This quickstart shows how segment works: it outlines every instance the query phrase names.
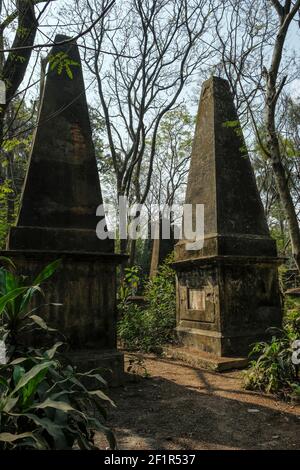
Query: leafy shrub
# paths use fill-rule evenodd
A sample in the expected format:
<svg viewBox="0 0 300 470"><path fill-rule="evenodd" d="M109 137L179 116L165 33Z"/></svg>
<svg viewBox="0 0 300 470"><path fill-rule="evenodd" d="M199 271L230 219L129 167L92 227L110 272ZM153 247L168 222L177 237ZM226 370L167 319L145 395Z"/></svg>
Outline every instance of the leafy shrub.
<svg viewBox="0 0 300 470"><path fill-rule="evenodd" d="M145 302L145 306L141 306L131 302L124 298L119 305L121 313L121 318L118 324L118 335L124 346L129 350L138 350L146 352L152 351L156 352L160 351L161 347L164 343L172 341L175 337L173 332L175 325L175 304L176 300L175 285L175 273L170 264L173 259L169 257L164 264L160 266L158 274L146 283L144 296Z"/></svg>
<svg viewBox="0 0 300 470"><path fill-rule="evenodd" d="M300 399L300 389L299 366L293 363L292 356L294 351L293 346L296 340L300 340L300 304L296 301L287 300L287 310L282 329L273 329L275 333L270 342L261 342L256 344L250 354L254 358L250 363L250 367L246 372L244 378L244 384L247 389L264 391L276 394L282 398L291 399Z"/></svg>
<svg viewBox="0 0 300 470"><path fill-rule="evenodd" d="M11 260L1 257L0 259L10 267L7 270L4 266L0 268L0 314L2 335L13 350L21 347L20 342L27 332L33 332L36 326L46 331L53 331L40 316L36 315L36 309L30 311L30 304L34 296L43 294L40 285L53 275L60 265L60 260L55 261L46 266L31 283L27 276L19 275L15 272L15 267ZM9 354L13 354L12 350Z"/></svg>
<svg viewBox="0 0 300 470"><path fill-rule="evenodd" d="M121 283L119 290L119 298L121 302L126 302L130 296L135 295L139 286L140 282L140 270L139 266L131 266L133 267L125 268L124 276Z"/></svg>
<svg viewBox="0 0 300 470"><path fill-rule="evenodd" d="M50 350L42 352L33 350L24 357L19 357L0 366L0 418L1 422L0 445L0 450L20 448L53 449L71 449L76 445L82 449L95 449L93 439L95 430L105 433L112 447L115 445L113 434L103 423L106 416L102 401L110 399L100 390L88 390L83 384L83 379L90 378L97 381L103 385L103 379L94 371L80 374L70 365L64 366L56 357L56 352L61 343L57 343Z"/></svg>
<svg viewBox="0 0 300 470"><path fill-rule="evenodd" d="M105 433L112 448L116 446L113 434L104 424L106 417L104 402L112 402L100 388L91 391L86 385L87 381L93 381L105 388L106 384L97 369L81 374L57 351L65 343L57 342L49 349L42 348L36 349L20 342L25 331L31 332L36 328L45 334L52 330L43 319L30 310L30 302L34 295L41 292L40 284L50 277L59 266L59 261L50 264L36 277L32 286L24 276L19 276L13 272L14 265L7 259L1 260L10 265L10 269L0 268L0 314L2 322L2 342L7 348L6 352L1 349L3 363L0 366L0 449L32 448L41 449L71 449L75 446L84 449L94 449L94 430Z"/></svg>
<svg viewBox="0 0 300 470"><path fill-rule="evenodd" d="M9 179L5 179L0 185L0 247L2 250L5 246L7 236L10 225L8 221L8 211L9 213L8 204L8 198L12 196L13 192L12 185L12 181Z"/></svg>

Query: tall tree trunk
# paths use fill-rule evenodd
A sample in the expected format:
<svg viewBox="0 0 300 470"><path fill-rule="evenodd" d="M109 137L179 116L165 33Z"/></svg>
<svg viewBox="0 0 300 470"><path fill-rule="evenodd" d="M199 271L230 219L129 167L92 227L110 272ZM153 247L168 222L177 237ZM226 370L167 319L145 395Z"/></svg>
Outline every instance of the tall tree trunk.
<svg viewBox="0 0 300 470"><path fill-rule="evenodd" d="M135 261L136 247L136 239L131 239L130 244L130 249L129 262L129 266L133 266Z"/></svg>
<svg viewBox="0 0 300 470"><path fill-rule="evenodd" d="M265 124L267 137L267 152L272 164L277 189L287 222L290 236L293 256L297 267L300 273L300 230L295 205L293 201L288 182L288 178L283 163L283 156L281 152L275 120L276 109L276 105L282 89L287 77L283 77L280 83L277 83L284 45L289 26L299 10L300 6L300 0L298 0L292 5L291 1L286 0L283 7L278 0L271 0L278 14L280 23L279 29L275 40L270 68L264 71L267 80L266 81Z"/></svg>
<svg viewBox="0 0 300 470"><path fill-rule="evenodd" d="M297 267L300 273L300 235L299 226L295 209L294 205L288 185L288 181L284 166L281 161L276 161L278 162L272 160L272 166L275 177L276 184L282 205L288 224L291 242L293 256Z"/></svg>

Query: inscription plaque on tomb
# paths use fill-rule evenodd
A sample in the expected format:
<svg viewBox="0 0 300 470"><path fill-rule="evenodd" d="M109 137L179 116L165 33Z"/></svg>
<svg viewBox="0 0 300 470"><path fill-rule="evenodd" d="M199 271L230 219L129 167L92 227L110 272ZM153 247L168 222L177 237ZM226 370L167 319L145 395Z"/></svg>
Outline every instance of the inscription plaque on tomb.
<svg viewBox="0 0 300 470"><path fill-rule="evenodd" d="M215 306L214 299L213 290L210 286L206 286L202 288L189 288L186 286L181 286L180 291L180 301L182 313L182 320L186 322L204 322L209 323L214 322L215 316Z"/></svg>
<svg viewBox="0 0 300 470"><path fill-rule="evenodd" d="M189 289L188 292L188 308L192 310L197 310L204 311L205 309L205 291L202 289Z"/></svg>

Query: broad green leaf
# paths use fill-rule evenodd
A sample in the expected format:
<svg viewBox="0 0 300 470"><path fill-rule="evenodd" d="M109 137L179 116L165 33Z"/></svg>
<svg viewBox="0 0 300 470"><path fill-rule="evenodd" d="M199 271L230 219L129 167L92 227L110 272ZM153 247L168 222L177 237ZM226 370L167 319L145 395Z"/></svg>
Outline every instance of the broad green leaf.
<svg viewBox="0 0 300 470"><path fill-rule="evenodd" d="M46 356L50 359L54 359L53 358L57 350L60 346L64 344L63 342L59 342L55 343L53 347L45 352Z"/></svg>
<svg viewBox="0 0 300 470"><path fill-rule="evenodd" d="M69 78L72 79L73 79L73 74L71 69L68 63L66 63L65 66L66 72Z"/></svg>
<svg viewBox="0 0 300 470"><path fill-rule="evenodd" d="M13 394L23 387L32 379L42 371L42 370L47 369L51 366L55 364L55 362L53 361L48 361L40 364L38 364L31 369L21 377L12 393Z"/></svg>
<svg viewBox="0 0 300 470"><path fill-rule="evenodd" d="M59 259L58 259L46 266L34 280L33 283L33 285L38 285L47 279L58 269L61 264L61 260Z"/></svg>
<svg viewBox="0 0 300 470"><path fill-rule="evenodd" d="M39 384L43 381L45 376L47 372L47 369L43 369L23 387L22 388L22 406L26 408L27 407L28 407L29 402L34 395L37 390Z"/></svg>
<svg viewBox="0 0 300 470"><path fill-rule="evenodd" d="M20 397L14 397L16 398L10 397L8 397L6 402L3 408L3 411L7 413L9 413L13 407L14 407L17 402L19 398Z"/></svg>
<svg viewBox="0 0 300 470"><path fill-rule="evenodd" d="M28 288L29 287L19 287L8 293L0 298L0 314L2 313L8 303L24 293Z"/></svg>
<svg viewBox="0 0 300 470"><path fill-rule="evenodd" d="M8 271L6 271L5 281L6 285L6 291L7 293L10 292L19 287L23 287L18 284L18 277L12 273Z"/></svg>
<svg viewBox="0 0 300 470"><path fill-rule="evenodd" d="M0 256L0 261L3 261L8 264L15 269L16 267L12 260L10 258L2 256Z"/></svg>
<svg viewBox="0 0 300 470"><path fill-rule="evenodd" d="M43 296L43 293L41 289L38 285L34 285L34 286L29 287L26 293L23 298L20 306L20 310L23 311L27 306L35 294L36 292L40 292Z"/></svg>
<svg viewBox="0 0 300 470"><path fill-rule="evenodd" d="M67 395L71 395L78 394L78 392L74 390L69 390L71 391L65 390L63 390L57 393L51 394L51 398L54 402L55 401L59 398L64 397L66 397Z"/></svg>
<svg viewBox="0 0 300 470"><path fill-rule="evenodd" d="M94 373L95 371L95 369L93 369L89 371L84 373L77 373L78 376L85 376L90 378L94 378L100 382L104 385L107 386L107 381L99 374L98 373Z"/></svg>
<svg viewBox="0 0 300 470"><path fill-rule="evenodd" d="M14 366L13 375L13 380L15 385L15 387L21 378L25 373L25 369L22 367L18 365L17 364L15 368Z"/></svg>
<svg viewBox="0 0 300 470"><path fill-rule="evenodd" d="M43 329L44 329L48 331L56 331L56 329L48 327L47 323L40 317L36 315L31 315L29 318L31 319L38 325Z"/></svg>
<svg viewBox="0 0 300 470"><path fill-rule="evenodd" d="M116 407L115 403L103 392L100 390L95 390L91 391L88 391L89 394L93 396L96 396L101 399L109 402L112 406Z"/></svg>
<svg viewBox="0 0 300 470"><path fill-rule="evenodd" d="M15 365L19 364L28 360L28 357L22 357L18 358L14 360L11 363L10 361L10 365Z"/></svg>
<svg viewBox="0 0 300 470"><path fill-rule="evenodd" d="M56 439L57 438L63 438L64 436L62 429L62 427L54 423L54 422L47 418L41 418L31 413L25 413L21 416L25 416L27 417L33 421L39 426L40 426L45 429L50 435Z"/></svg>
<svg viewBox="0 0 300 470"><path fill-rule="evenodd" d="M0 441L5 442L13 442L17 440L27 438L25 437L30 437L34 439L35 439L33 433L29 432L27 432L19 434L14 434L3 432L5 433L0 433Z"/></svg>
<svg viewBox="0 0 300 470"><path fill-rule="evenodd" d="M47 398L43 403L31 406L33 407L31 408L37 409L52 408L63 411L63 412L76 411L78 412L78 410L74 409L72 406L65 402L61 401L57 401Z"/></svg>

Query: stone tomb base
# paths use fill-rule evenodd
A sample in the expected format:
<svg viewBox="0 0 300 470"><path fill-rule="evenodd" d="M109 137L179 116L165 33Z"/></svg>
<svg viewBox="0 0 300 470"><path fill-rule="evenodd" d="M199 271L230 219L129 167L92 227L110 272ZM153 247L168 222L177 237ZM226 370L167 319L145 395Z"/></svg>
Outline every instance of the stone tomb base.
<svg viewBox="0 0 300 470"><path fill-rule="evenodd" d="M248 359L244 357L241 358L237 357L219 357L215 355L201 351L198 349L191 348L183 346L170 346L164 348L164 355L168 358L183 362L197 368L202 369L209 370L217 372L222 372L235 369L241 369L245 368L248 364Z"/></svg>
<svg viewBox="0 0 300 470"><path fill-rule="evenodd" d="M120 255L101 253L55 252L8 250L0 252L0 256L5 256L11 259L17 267L17 272L29 276L29 282L33 281L36 275L48 264L60 258L62 262L60 267L42 286L45 296L36 295L31 308L42 306L35 313L47 321L50 326L55 328L64 335L70 348L69 357L84 371L96 367L104 367L112 370L106 376L115 385L121 384L124 369L123 356L116 348L116 266L121 263L124 257ZM52 303L61 303L61 306L47 305Z"/></svg>
<svg viewBox="0 0 300 470"><path fill-rule="evenodd" d="M178 338L182 346L220 357L236 357L241 358L247 356L254 342L266 339L268 335L267 330L270 326L275 327L281 327L280 291L279 293L277 265L281 261L276 258L267 257L233 256L214 256L205 258L175 262L174 267L177 273L177 325L176 330Z"/></svg>

